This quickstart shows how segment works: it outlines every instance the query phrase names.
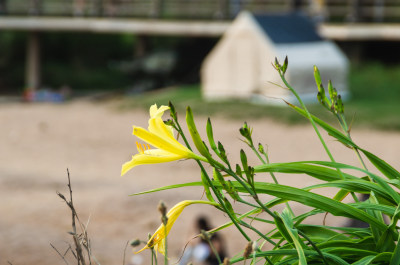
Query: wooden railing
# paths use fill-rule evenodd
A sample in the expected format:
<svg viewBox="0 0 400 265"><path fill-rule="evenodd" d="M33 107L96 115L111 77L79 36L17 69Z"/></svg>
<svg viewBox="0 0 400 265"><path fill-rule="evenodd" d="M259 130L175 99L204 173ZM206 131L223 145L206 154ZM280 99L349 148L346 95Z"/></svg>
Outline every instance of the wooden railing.
<svg viewBox="0 0 400 265"><path fill-rule="evenodd" d="M121 17L179 19L201 19L205 20L224 19L231 19L242 9L258 13L279 13L297 10L303 12L320 20L328 22L400 22L400 0L0 0L0 14L10 16L72 16L95 17Z"/></svg>

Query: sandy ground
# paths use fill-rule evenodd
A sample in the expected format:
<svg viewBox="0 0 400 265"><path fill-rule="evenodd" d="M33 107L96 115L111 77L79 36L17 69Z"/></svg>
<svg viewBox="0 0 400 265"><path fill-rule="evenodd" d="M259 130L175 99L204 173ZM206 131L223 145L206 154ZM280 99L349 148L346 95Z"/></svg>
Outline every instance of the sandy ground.
<svg viewBox="0 0 400 265"><path fill-rule="evenodd" d="M65 264L50 244L54 245L60 252L65 252L72 237L66 232L71 231L70 211L56 194L56 190L67 195L67 167L71 174L75 205L81 218L85 222L90 218L88 229L94 254L101 264L122 264L126 241L136 238L146 239L147 233L155 231L159 224L159 215L156 208L161 199L170 207L183 199L199 199L203 196L201 188L180 189L132 197L127 195L137 192L166 185L199 180L198 169L193 161L182 161L163 164L137 167L124 177L119 176L121 164L128 160L136 152L135 139L131 134L131 125L147 126L148 113L141 111L119 112L109 103L94 104L83 100L60 105L8 103L0 106L0 264ZM268 145L271 162L299 160L327 159L311 127L307 125L293 127L264 120L252 121L250 117L247 122L254 127L254 138ZM376 153L400 169L400 134L396 132L379 132L354 128L353 139L368 150ZM197 216L201 214L212 217L212 225L218 225L228 221L227 217L206 205L188 207L178 220L169 237L171 261L175 261L189 237L192 224ZM216 139L222 140L233 162L238 160L239 149L246 147L239 139L238 129L242 125L242 121L227 120L215 117L213 121ZM230 256L244 248L245 242L233 228L223 232ZM338 161L349 161L357 165L357 160L352 152L331 139L327 138ZM283 175L278 178L283 183L301 187L315 183L313 179L298 175ZM135 255L129 247L126 252L126 264L143 259L142 264L149 264L147 253ZM347 221L340 218L328 217L328 225L342 225ZM205 117L197 117L198 126L204 133ZM317 215L311 222L321 223L322 217ZM295 211L300 212L305 209L295 204ZM250 163L255 165L256 159L250 155ZM259 227L263 231L269 227Z"/></svg>

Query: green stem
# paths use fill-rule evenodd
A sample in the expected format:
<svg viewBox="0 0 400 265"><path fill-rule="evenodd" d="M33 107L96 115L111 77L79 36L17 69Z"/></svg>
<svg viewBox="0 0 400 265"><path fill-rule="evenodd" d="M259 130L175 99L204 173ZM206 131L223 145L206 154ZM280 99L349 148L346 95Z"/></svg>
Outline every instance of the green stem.
<svg viewBox="0 0 400 265"><path fill-rule="evenodd" d="M298 94L291 86L287 81L284 75L279 71L278 71L281 78L284 83L287 87L292 93L296 98L306 113L307 117L311 123L316 133L326 152L332 162L336 162L335 161L330 151L322 137L310 113L301 99ZM343 175L342 178L343 179L344 179Z"/></svg>
<svg viewBox="0 0 400 265"><path fill-rule="evenodd" d="M235 216L228 210L224 203L222 198L219 193L216 189L208 175L200 161L198 161L196 160L202 171L207 181L209 186L210 186L218 200L220 205L223 207L225 213L226 212L227 213L229 217L237 228L246 239L246 240L251 241L250 237L245 233L239 225L237 221Z"/></svg>
<svg viewBox="0 0 400 265"><path fill-rule="evenodd" d="M223 208L225 213L227 213L229 217L240 232L245 238L247 241L251 241L250 237L246 234L236 221L236 217L232 215L232 214L226 207L220 195L216 189L206 171L200 161L196 159L196 161L204 175L208 183L216 197L219 203ZM175 123L177 127L175 128L182 137L182 138L189 149L190 150L192 150L188 141L187 140L179 123L175 119Z"/></svg>
<svg viewBox="0 0 400 265"><path fill-rule="evenodd" d="M306 234L299 230L297 230L299 234L307 240L318 253L321 257L325 265L329 265L329 264L326 259L322 252L320 250L315 244Z"/></svg>
<svg viewBox="0 0 400 265"><path fill-rule="evenodd" d="M343 130L346 134L348 138L352 141L352 137L351 137L349 129L346 121L342 113L341 115L337 115L337 117L341 126ZM366 165L363 160L360 154L358 149L354 147L351 148L355 151L355 152L362 166L365 170L368 170ZM370 180L372 181L371 178Z"/></svg>
<svg viewBox="0 0 400 265"><path fill-rule="evenodd" d="M216 257L218 261L218 264L222 264L222 262L220 258L219 254L213 245L210 239L207 237L206 239L212 251Z"/></svg>
<svg viewBox="0 0 400 265"><path fill-rule="evenodd" d="M155 248L151 248L152 256L152 265L155 263L155 265L157 265L157 260L156 255L154 249Z"/></svg>
<svg viewBox="0 0 400 265"><path fill-rule="evenodd" d="M266 164L267 163L261 156L258 151L253 144L250 145L249 143L249 145L259 159L263 164Z"/></svg>
<svg viewBox="0 0 400 265"><path fill-rule="evenodd" d="M291 86L287 81L285 77L281 72L282 71L278 71L279 74L282 80L289 90L293 93L303 109L306 113L307 117L312 125L314 130L315 131L317 135L327 154L331 160L332 162L336 162L334 158L326 144L319 131L310 113L296 91ZM340 169L336 169L340 175L343 180L345 178L344 177ZM351 194L354 200L357 201L358 199L352 191Z"/></svg>
<svg viewBox="0 0 400 265"><path fill-rule="evenodd" d="M249 224L241 220L239 220L239 223L243 226L252 230L257 233L260 237L272 244L274 246L278 245L277 244L269 238L266 236L261 232Z"/></svg>
<svg viewBox="0 0 400 265"><path fill-rule="evenodd" d="M277 216L266 207L265 206L258 198L257 194L252 190L251 190L245 182L240 178L236 175L236 173L228 169L224 168L221 169L231 176L243 186L246 190L253 198L261 208L263 210L269 214L269 215L275 219Z"/></svg>
<svg viewBox="0 0 400 265"><path fill-rule="evenodd" d="M264 149L263 153L266 159L264 162L264 160L260 158L260 161L264 164L266 165L270 163L270 161L267 152L266 153ZM285 204L292 216L294 217L295 215L293 211L288 202L285 202ZM270 174L275 184L279 184L277 178L276 178L274 173L272 172L270 172ZM259 152L256 152L254 145L252 147L255 152L257 153Z"/></svg>
<svg viewBox="0 0 400 265"><path fill-rule="evenodd" d="M164 263L166 265L168 265L168 252L167 239L167 235L165 238L165 248ZM167 228L165 223L164 225L164 232L166 236L167 234Z"/></svg>

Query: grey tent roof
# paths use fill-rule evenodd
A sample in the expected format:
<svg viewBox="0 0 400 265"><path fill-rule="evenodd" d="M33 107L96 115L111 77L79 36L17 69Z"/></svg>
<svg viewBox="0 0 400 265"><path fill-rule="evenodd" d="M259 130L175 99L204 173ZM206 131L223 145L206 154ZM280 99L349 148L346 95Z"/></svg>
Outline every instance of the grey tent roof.
<svg viewBox="0 0 400 265"><path fill-rule="evenodd" d="M305 16L298 13L291 13L287 14L279 14L263 15L254 15L255 19L261 27L274 43L281 44L287 43L291 43L310 42L321 41L322 39L317 33L314 26L313 22Z"/></svg>

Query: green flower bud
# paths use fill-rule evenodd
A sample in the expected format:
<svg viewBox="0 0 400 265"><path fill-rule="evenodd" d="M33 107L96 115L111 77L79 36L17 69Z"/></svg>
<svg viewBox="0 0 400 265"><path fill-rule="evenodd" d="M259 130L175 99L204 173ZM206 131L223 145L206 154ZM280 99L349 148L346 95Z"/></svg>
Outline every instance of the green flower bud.
<svg viewBox="0 0 400 265"><path fill-rule="evenodd" d="M315 67L314 65L314 76L316 83L318 87L318 89L321 85L322 84L319 70L316 65Z"/></svg>
<svg viewBox="0 0 400 265"><path fill-rule="evenodd" d="M247 157L243 149L241 149L240 152L240 157L242 164L244 170L246 171L248 167L247 158Z"/></svg>
<svg viewBox="0 0 400 265"><path fill-rule="evenodd" d="M141 243L142 242L138 239L136 239L129 242L130 246L135 247L140 245Z"/></svg>
<svg viewBox="0 0 400 265"><path fill-rule="evenodd" d="M288 58L286 55L284 62L284 63L281 68L282 73L285 74L286 71L288 66Z"/></svg>
<svg viewBox="0 0 400 265"><path fill-rule="evenodd" d="M176 110L174 106L171 101L169 101L170 115L172 118L172 119L177 121L178 119Z"/></svg>
<svg viewBox="0 0 400 265"><path fill-rule="evenodd" d="M165 121L164 120L164 124L165 124L169 126L173 126L174 125L174 121L170 119L169 119Z"/></svg>
<svg viewBox="0 0 400 265"><path fill-rule="evenodd" d="M208 148L206 148L204 143L201 138L197 130L196 126L194 122L194 119L192 111L190 107L187 107L186 116L186 121L190 134L195 145L197 149L200 153L201 154L207 158L211 157L210 152L209 154Z"/></svg>
<svg viewBox="0 0 400 265"><path fill-rule="evenodd" d="M278 71L279 70L281 69L281 65L280 65L278 60L276 56L275 59L275 67Z"/></svg>
<svg viewBox="0 0 400 265"><path fill-rule="evenodd" d="M334 88L331 81L329 79L328 83L328 87L329 95L332 101L332 103L336 101L337 99L337 94L338 96L336 88Z"/></svg>
<svg viewBox="0 0 400 265"><path fill-rule="evenodd" d="M264 154L265 151L263 146L260 142L258 145L258 151L263 154Z"/></svg>

